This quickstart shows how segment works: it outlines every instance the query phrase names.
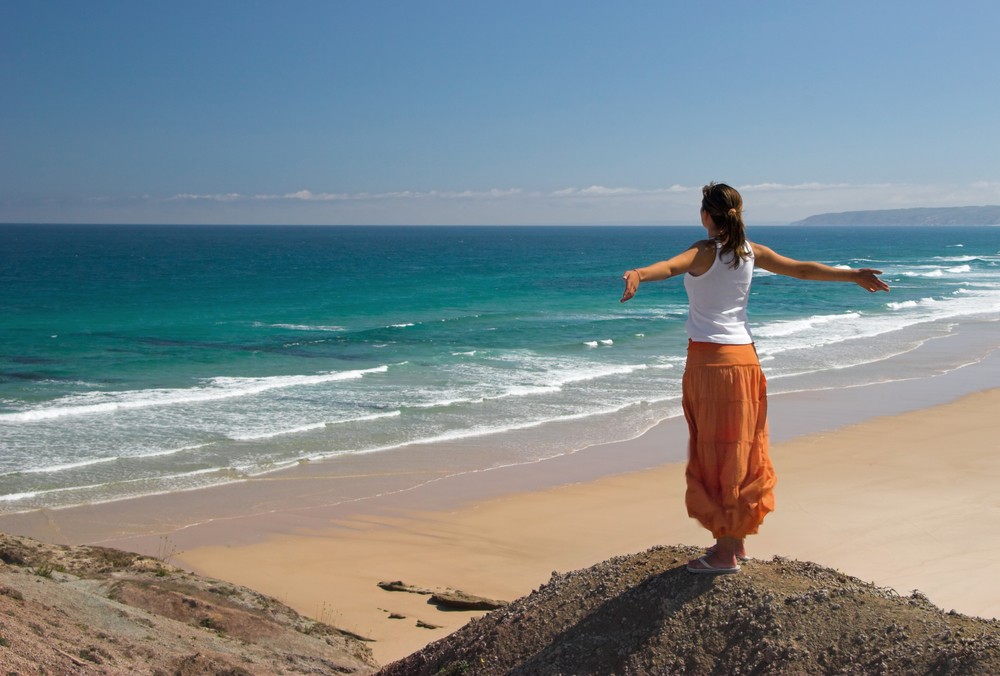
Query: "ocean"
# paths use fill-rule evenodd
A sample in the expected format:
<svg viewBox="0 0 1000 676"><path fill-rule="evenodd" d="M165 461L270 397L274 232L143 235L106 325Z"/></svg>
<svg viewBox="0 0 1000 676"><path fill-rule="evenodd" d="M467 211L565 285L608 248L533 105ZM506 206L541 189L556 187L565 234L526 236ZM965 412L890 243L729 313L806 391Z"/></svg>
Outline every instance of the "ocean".
<svg viewBox="0 0 1000 676"><path fill-rule="evenodd" d="M467 440L478 455L455 463L475 468L534 462L599 443L633 438L663 419L679 415L685 344L686 303L681 279L645 284L630 303L620 304L622 271L669 257L703 236L702 227L380 227L0 225L0 514L92 503L239 481L303 463L359 459L376 469L385 450L418 449L435 442ZM853 285L800 282L756 270L750 307L755 339L772 393L808 391L925 376L967 365L960 351L935 363L898 359L930 341L949 338L963 323L1000 320L1000 227L750 227L750 237L794 258L883 270L892 293L870 294Z"/></svg>

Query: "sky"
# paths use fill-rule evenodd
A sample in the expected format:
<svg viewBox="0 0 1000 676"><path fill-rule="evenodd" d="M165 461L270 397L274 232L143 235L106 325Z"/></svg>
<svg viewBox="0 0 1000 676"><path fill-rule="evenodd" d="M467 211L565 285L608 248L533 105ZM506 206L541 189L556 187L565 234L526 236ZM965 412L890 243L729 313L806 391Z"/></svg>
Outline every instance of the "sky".
<svg viewBox="0 0 1000 676"><path fill-rule="evenodd" d="M689 1L484 0L106 1L0 0L0 222L315 224L697 224L702 184L727 182L743 192L747 224L783 224L818 213L873 209L1000 204L1000 3L993 1Z"/></svg>

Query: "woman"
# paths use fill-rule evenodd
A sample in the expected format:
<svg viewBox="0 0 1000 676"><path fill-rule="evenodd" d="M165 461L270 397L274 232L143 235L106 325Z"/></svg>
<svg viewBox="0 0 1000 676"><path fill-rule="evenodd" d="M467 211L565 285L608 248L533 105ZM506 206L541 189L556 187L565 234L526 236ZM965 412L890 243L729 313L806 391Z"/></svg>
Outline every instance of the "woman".
<svg viewBox="0 0 1000 676"><path fill-rule="evenodd" d="M688 514L713 533L717 543L704 556L687 563L689 572L704 574L738 573L740 560L746 560L745 536L756 533L766 514L774 510L775 475L768 453L766 382L760 368L746 314L754 267L803 280L852 282L871 292L890 289L878 276L881 270L836 268L816 262L802 262L780 255L767 247L747 240L742 215L742 199L738 191L725 184L711 183L704 187L700 219L709 236L671 259L624 272L625 288L621 301L632 299L641 282L662 280L683 274L690 307L686 326L689 338L687 361L683 379L683 408L690 432L686 500Z"/></svg>

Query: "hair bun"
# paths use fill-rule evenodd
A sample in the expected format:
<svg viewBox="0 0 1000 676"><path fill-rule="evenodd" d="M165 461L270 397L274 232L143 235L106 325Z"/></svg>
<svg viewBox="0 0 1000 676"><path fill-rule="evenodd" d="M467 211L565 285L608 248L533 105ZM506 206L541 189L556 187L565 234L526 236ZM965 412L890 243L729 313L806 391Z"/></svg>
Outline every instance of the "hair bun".
<svg viewBox="0 0 1000 676"><path fill-rule="evenodd" d="M739 216L739 211L737 208L733 207L728 210L727 215L732 218L738 218Z"/></svg>

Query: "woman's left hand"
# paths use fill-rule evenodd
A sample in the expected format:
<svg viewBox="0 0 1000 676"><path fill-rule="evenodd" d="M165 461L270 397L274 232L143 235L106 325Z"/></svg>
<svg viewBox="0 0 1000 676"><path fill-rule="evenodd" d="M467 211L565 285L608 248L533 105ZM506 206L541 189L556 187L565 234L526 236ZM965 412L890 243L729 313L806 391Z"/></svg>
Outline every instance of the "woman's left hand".
<svg viewBox="0 0 1000 676"><path fill-rule="evenodd" d="M638 288L640 281L640 274L634 269L626 271L623 275L623 278L625 282L625 288L620 302L624 303L634 296Z"/></svg>

